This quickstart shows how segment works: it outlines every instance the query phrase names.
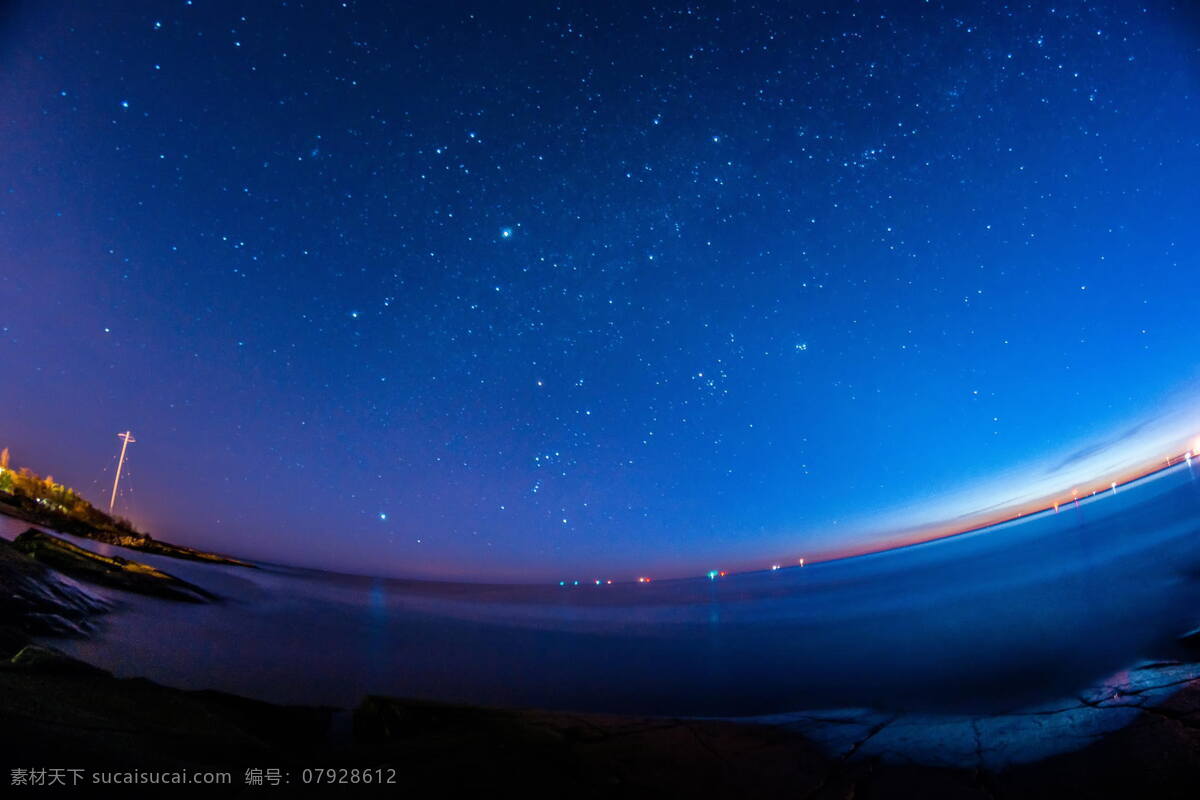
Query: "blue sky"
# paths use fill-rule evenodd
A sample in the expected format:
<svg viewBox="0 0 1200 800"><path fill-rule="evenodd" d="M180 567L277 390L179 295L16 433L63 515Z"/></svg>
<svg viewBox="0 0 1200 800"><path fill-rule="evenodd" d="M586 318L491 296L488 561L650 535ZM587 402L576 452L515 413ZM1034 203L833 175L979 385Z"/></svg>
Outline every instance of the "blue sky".
<svg viewBox="0 0 1200 800"><path fill-rule="evenodd" d="M602 8L457 4L403 11L373 2L307 7L129 3L116 12L19 4L3 36L0 143L0 242L9 258L0 294L0 438L23 463L103 497L121 429L135 431L124 511L162 538L279 561L389 574L531 581L581 575L689 574L870 542L882 520L936 519L961 507L1044 484L1046 464L1174 410L1196 377L1198 38L1192 12L1171 3L1034 3L1020 10L936 3L619 5ZM1134 435L1127 447L1153 448L1161 440Z"/></svg>

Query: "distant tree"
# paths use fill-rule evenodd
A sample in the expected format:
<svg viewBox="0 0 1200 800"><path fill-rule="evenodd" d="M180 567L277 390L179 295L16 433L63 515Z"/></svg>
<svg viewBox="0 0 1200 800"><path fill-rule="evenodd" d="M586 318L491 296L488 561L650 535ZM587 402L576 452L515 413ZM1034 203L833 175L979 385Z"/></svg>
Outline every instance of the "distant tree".
<svg viewBox="0 0 1200 800"><path fill-rule="evenodd" d="M5 447L0 452L0 469L6 470L9 468L10 458L9 448Z"/></svg>
<svg viewBox="0 0 1200 800"><path fill-rule="evenodd" d="M71 516L99 528L136 534L137 530L129 520L122 518L115 518L97 509L73 489L55 482L51 476L42 477L24 467L17 471L7 468L0 470L0 490L37 501L54 510ZM7 463L7 450L3 450L0 457Z"/></svg>
<svg viewBox="0 0 1200 800"><path fill-rule="evenodd" d="M28 467L24 467L18 472L13 475L13 482L16 493L20 494L33 498L38 497L37 488L41 483L38 477Z"/></svg>

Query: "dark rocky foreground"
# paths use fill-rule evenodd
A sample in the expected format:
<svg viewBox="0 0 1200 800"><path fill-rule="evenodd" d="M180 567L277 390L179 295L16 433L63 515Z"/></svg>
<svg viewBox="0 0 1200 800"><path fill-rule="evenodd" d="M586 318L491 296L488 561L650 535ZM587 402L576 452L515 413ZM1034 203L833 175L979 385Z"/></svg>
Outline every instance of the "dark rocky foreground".
<svg viewBox="0 0 1200 800"><path fill-rule="evenodd" d="M232 782L222 787L142 787L137 796L201 795L339 796L344 793L486 795L506 790L534 796L873 798L1192 798L1200 794L1200 666L1177 662L1142 665L1086 692L1040 708L989 716L892 715L860 710L796 713L761 722L649 718L473 707L368 696L354 709L282 706L216 692L175 690L141 678L122 679L31 640L32 635L83 635L108 604L6 542L0 541L0 783L5 797L43 794L101 796L114 787L37 788L11 785L13 770L228 771ZM303 786L304 769L395 769L395 786ZM246 785L247 769L279 769L287 787Z"/></svg>
<svg viewBox="0 0 1200 800"><path fill-rule="evenodd" d="M1161 701L1145 702L1136 694L1080 702L1080 709L1097 709L1109 703L1133 709L1133 719L1119 730L1083 739L1079 750L995 771L986 768L987 754L980 745L975 766L955 768L906 763L878 752L868 755L873 740L885 738L895 719L849 736L842 753L832 753L792 727L713 720L676 720L469 707L370 696L353 710L279 706L220 693L173 690L142 679L123 679L36 644L23 647L0 667L0 759L5 783L12 768L70 768L116 770L229 770L234 784L212 793L255 795L271 788L244 785L245 769L279 768L293 782L287 796L297 794L305 767L395 768L398 786L386 787L388 794L413 791L493 793L506 787L539 796L662 796L832 798L906 798L1195 797L1200 776L1200 679L1182 681ZM1043 713L1048 726L1064 711ZM310 794L344 790L310 786Z"/></svg>

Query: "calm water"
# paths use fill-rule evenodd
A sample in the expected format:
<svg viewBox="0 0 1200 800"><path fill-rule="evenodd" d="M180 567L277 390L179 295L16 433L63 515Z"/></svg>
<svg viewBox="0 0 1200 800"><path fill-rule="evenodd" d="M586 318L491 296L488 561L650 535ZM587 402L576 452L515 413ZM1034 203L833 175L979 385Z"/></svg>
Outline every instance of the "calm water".
<svg viewBox="0 0 1200 800"><path fill-rule="evenodd" d="M349 576L265 565L261 570L233 569L129 553L226 596L222 604L195 606L102 591L121 603L93 640L54 643L121 675L142 675L179 687L220 689L276 701L353 706L366 692L490 704L651 713L734 715L846 706L939 711L997 711L1068 694L1140 659L1177 656L1173 638L1200 622L1200 476L1186 464L1128 487L1025 521L891 553L708 581L704 579L578 588L436 584ZM0 535L11 537L27 526L0 516ZM120 549L85 543L106 553Z"/></svg>

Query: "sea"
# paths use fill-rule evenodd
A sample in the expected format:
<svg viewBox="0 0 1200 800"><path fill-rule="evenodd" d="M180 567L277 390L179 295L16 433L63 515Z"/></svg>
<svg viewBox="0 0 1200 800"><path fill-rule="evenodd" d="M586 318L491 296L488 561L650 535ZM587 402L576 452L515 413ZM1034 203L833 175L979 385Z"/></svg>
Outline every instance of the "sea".
<svg viewBox="0 0 1200 800"><path fill-rule="evenodd" d="M139 676L180 688L221 690L275 702L352 707L368 694L486 705L621 713L737 717L848 707L927 713L996 713L1070 695L1136 663L1193 657L1177 639L1200 624L1200 466L1185 462L1111 491L1007 523L923 544L847 559L722 577L595 585L447 583L352 575L263 563L252 569L176 560L69 537L89 549L147 562L220 595L220 602L194 605L93 587L114 605L90 638L57 638L46 642L121 676ZM0 516L0 536L12 539L29 525Z"/></svg>

